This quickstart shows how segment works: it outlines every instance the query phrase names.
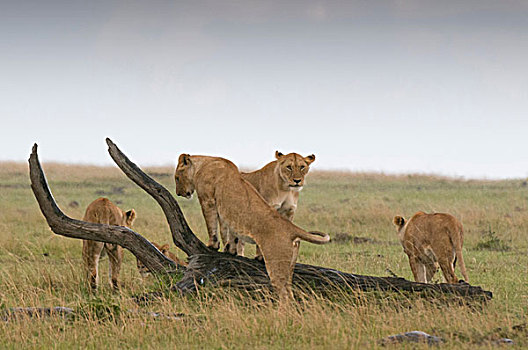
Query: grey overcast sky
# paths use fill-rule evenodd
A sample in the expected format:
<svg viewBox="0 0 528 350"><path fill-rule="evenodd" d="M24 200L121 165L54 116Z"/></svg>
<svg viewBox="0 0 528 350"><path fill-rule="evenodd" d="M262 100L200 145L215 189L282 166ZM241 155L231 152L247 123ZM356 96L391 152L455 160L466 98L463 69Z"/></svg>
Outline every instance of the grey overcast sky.
<svg viewBox="0 0 528 350"><path fill-rule="evenodd" d="M0 160L26 161L33 142L39 142L42 161L112 164L103 138L110 137L139 165L173 165L181 152L223 156L246 168L258 167L273 159L274 150L317 155L313 168L396 173L419 172L471 178L515 178L528 177L528 0L429 1L425 0L373 1L256 0L234 1L43 1L0 1Z"/></svg>

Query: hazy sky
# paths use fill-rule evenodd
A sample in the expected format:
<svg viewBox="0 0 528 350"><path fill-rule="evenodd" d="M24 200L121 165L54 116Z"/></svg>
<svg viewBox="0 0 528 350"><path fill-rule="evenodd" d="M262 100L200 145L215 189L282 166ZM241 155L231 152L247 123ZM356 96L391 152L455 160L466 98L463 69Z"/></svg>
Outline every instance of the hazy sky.
<svg viewBox="0 0 528 350"><path fill-rule="evenodd" d="M226 156L242 167L258 167L273 159L275 150L317 155L313 169L344 169L356 171L421 172L470 177L527 177L528 173L528 1L426 1L422 0L380 1L218 1L0 1L0 160L27 160L32 143L39 142L41 161L112 164L103 138L110 137L139 165L174 164L180 152Z"/></svg>

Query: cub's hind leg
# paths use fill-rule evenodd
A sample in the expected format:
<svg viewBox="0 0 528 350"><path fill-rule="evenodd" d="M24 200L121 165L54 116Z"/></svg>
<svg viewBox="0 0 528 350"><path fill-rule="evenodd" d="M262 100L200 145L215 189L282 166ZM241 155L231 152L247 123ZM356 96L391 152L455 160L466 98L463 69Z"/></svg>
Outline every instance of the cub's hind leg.
<svg viewBox="0 0 528 350"><path fill-rule="evenodd" d="M95 241L87 240L83 240L83 244L82 255L86 279L93 290L97 289L98 281L98 264L100 256L104 246L104 243Z"/></svg>
<svg viewBox="0 0 528 350"><path fill-rule="evenodd" d="M450 261L450 259L446 258L442 258L440 259L439 260L439 264L442 271L445 279L447 283L458 283L458 280L455 274L453 265L453 261L454 259Z"/></svg>
<svg viewBox="0 0 528 350"><path fill-rule="evenodd" d="M417 257L409 257L409 261L412 272L416 282L425 283L427 283L426 278L426 268L425 266L422 262L421 263Z"/></svg>
<svg viewBox="0 0 528 350"><path fill-rule="evenodd" d="M429 263L425 265L426 273L426 279L427 283L431 283L432 280L438 269L438 264L436 263Z"/></svg>
<svg viewBox="0 0 528 350"><path fill-rule="evenodd" d="M116 244L109 244L105 244L105 249L108 255L109 259L109 272L112 286L115 290L119 289L119 278L120 272L123 256L123 248Z"/></svg>

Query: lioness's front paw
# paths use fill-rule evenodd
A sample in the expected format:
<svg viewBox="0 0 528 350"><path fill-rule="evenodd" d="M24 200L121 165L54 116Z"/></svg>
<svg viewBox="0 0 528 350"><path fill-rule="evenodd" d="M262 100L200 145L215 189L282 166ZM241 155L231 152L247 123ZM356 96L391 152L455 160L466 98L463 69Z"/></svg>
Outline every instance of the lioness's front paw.
<svg viewBox="0 0 528 350"><path fill-rule="evenodd" d="M217 242L213 242L209 241L207 244L208 247L214 250L217 250L218 251L220 247L220 242L216 241Z"/></svg>

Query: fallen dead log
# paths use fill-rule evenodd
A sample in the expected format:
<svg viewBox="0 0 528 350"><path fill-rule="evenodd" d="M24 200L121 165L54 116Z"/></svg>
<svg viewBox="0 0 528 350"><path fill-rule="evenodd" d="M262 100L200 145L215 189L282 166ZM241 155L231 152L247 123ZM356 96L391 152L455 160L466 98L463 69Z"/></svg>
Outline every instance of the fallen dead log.
<svg viewBox="0 0 528 350"><path fill-rule="evenodd" d="M118 166L127 176L156 200L165 214L175 245L184 251L189 257L189 264L182 279L174 286L183 294L196 291L203 284L225 286L244 289L271 289L264 264L255 260L218 252L208 248L196 237L188 225L177 202L169 191L146 174L136 165L127 158L111 140L107 139L110 155ZM39 161L36 143L29 158L31 186L41 210L53 232L57 234L73 238L86 239L119 244L130 251L143 262L153 273L171 275L176 269L176 264L162 254L147 240L129 228L89 223L67 217L58 207L50 191ZM493 294L478 287L463 283L457 284L425 284L408 281L402 278L366 276L351 274L327 268L297 263L295 268L293 283L297 289L318 293L347 290L412 292L410 293L454 295L468 298L491 299Z"/></svg>

